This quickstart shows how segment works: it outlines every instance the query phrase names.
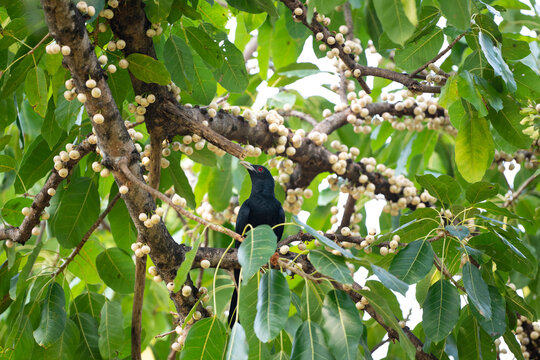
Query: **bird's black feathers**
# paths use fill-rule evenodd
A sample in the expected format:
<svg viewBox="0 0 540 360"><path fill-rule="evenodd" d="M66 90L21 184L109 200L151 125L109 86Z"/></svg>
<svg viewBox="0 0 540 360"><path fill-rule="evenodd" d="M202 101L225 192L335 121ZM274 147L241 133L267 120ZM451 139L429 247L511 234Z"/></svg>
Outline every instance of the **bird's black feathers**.
<svg viewBox="0 0 540 360"><path fill-rule="evenodd" d="M235 230L238 233L243 235L250 230L245 226L250 225L254 228L260 225L268 225L272 227L278 242L281 238L283 233L283 226L275 226L284 223L285 219L284 211L281 204L276 198L274 192L274 180L269 170L261 165L253 165L246 162L240 162L248 170L252 183L252 188L250 196L242 205L238 213ZM237 306L238 295L235 287L231 301L228 322L232 328L236 319L235 311ZM235 282L239 287L239 270L234 271ZM236 241L235 245L238 249L240 243Z"/></svg>

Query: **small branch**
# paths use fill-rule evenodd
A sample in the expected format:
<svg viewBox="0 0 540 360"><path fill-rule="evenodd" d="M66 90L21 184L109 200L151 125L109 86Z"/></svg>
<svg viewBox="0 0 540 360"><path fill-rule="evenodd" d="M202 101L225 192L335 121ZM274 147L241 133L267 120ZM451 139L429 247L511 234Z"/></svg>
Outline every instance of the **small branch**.
<svg viewBox="0 0 540 360"><path fill-rule="evenodd" d="M136 258L134 294L132 313L131 334L131 358L135 360L141 360L141 340L142 318L142 310L145 286L145 275L146 271L147 255L143 255L142 257Z"/></svg>
<svg viewBox="0 0 540 360"><path fill-rule="evenodd" d="M176 333L176 330L174 329L172 330L171 330L161 334L155 335L155 338L162 338L170 335Z"/></svg>
<svg viewBox="0 0 540 360"><path fill-rule="evenodd" d="M532 182L540 175L539 173L536 173L532 175L532 176L525 180L517 190L511 194L511 197L507 200L505 202L503 206L505 208L511 205Z"/></svg>
<svg viewBox="0 0 540 360"><path fill-rule="evenodd" d="M386 339L380 342L373 347L370 351L372 354L380 347L386 343L389 342L390 338L388 336Z"/></svg>
<svg viewBox="0 0 540 360"><path fill-rule="evenodd" d="M453 46L467 33L465 32L457 36L445 49L432 59L413 72L408 76L413 77L428 67L430 64L435 62L443 56L449 51L453 48Z"/></svg>
<svg viewBox="0 0 540 360"><path fill-rule="evenodd" d="M117 193L115 197L111 200L105 210L101 213L99 217L85 234L77 246L68 257L64 263L51 275L55 277L62 273L73 260L75 257L81 250L84 245L91 235L98 227L120 198L120 193Z"/></svg>
<svg viewBox="0 0 540 360"><path fill-rule="evenodd" d="M350 224L350 220L355 210L356 199L351 195L349 194L345 205L341 223L338 228L338 232L341 228L345 227L348 227Z"/></svg>
<svg viewBox="0 0 540 360"><path fill-rule="evenodd" d="M133 174L132 174L127 165L124 159L119 164L119 169L130 181L139 186L149 193L153 196L160 199L168 204L176 211L182 215L203 225L206 226L215 231L223 233L229 236L238 241L243 241L243 237L235 232L229 229L223 227L217 224L212 223L199 217L184 209L174 204L171 199L157 190L151 187L140 180Z"/></svg>
<svg viewBox="0 0 540 360"><path fill-rule="evenodd" d="M151 147L150 154L150 165L148 171L149 171L148 178L148 183L152 188L157 189L159 186L161 170L161 160L162 156L161 152L162 148L162 139L153 133L150 133L150 143Z"/></svg>
<svg viewBox="0 0 540 360"><path fill-rule="evenodd" d="M243 55L245 63L246 62L252 57L254 52L257 50L258 44L258 40L256 36L251 38L245 47L244 50Z"/></svg>
<svg viewBox="0 0 540 360"><path fill-rule="evenodd" d="M310 115L301 111L293 110L287 111L282 110L278 111L278 113L283 116L290 117L295 117L299 119L307 122L311 125L315 127L318 123L318 121Z"/></svg>
<svg viewBox="0 0 540 360"><path fill-rule="evenodd" d="M466 293L466 291L464 287L460 285L454 280L452 275L444 265L439 257L435 254L434 255L434 263L438 270L442 272L456 287Z"/></svg>

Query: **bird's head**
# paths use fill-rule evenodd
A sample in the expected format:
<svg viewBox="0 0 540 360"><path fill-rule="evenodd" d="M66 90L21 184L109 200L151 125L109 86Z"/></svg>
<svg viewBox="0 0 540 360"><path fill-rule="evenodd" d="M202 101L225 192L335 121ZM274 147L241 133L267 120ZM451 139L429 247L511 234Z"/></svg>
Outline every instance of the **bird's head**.
<svg viewBox="0 0 540 360"><path fill-rule="evenodd" d="M247 169L252 181L252 190L261 191L268 191L274 192L274 180L272 175L269 170L265 167L261 165L252 164L246 161L242 161L239 163Z"/></svg>

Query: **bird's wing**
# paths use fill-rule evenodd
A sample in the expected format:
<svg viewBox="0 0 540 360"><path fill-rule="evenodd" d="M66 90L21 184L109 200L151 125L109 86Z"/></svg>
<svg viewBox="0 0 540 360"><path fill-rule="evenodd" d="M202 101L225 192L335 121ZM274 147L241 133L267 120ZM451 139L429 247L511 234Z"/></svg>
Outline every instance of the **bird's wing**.
<svg viewBox="0 0 540 360"><path fill-rule="evenodd" d="M235 228L235 232L242 235L244 234L244 230L248 222L250 211L250 207L249 200L246 200L242 205L237 216L237 218Z"/></svg>
<svg viewBox="0 0 540 360"><path fill-rule="evenodd" d="M279 211L277 219L277 224L283 224L279 226L275 228L274 229L274 233L275 233L277 237L277 241L280 241L284 230L285 214L281 204L279 204Z"/></svg>

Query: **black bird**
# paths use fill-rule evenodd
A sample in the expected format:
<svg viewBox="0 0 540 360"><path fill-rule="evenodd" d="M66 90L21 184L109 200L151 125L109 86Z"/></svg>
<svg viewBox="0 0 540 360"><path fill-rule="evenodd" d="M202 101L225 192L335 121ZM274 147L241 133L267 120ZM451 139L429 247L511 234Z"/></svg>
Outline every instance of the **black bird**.
<svg viewBox="0 0 540 360"><path fill-rule="evenodd" d="M268 224L271 228L279 224L283 224L285 220L285 215L281 204L276 198L274 192L274 180L269 170L263 166L259 165L254 165L241 160L240 164L244 166L248 171L252 182L252 187L250 196L242 205L239 211L236 222L235 231L242 235L250 229L245 227L249 224L254 228L260 225ZM231 328L232 328L236 319L235 313L237 306L238 297L237 288L235 287L232 297L229 312L228 322ZM273 229L278 241L281 239L283 232L283 226L278 226ZM240 270L234 270L234 275L236 286L239 286L239 280ZM235 248L240 247L240 242L235 241Z"/></svg>

